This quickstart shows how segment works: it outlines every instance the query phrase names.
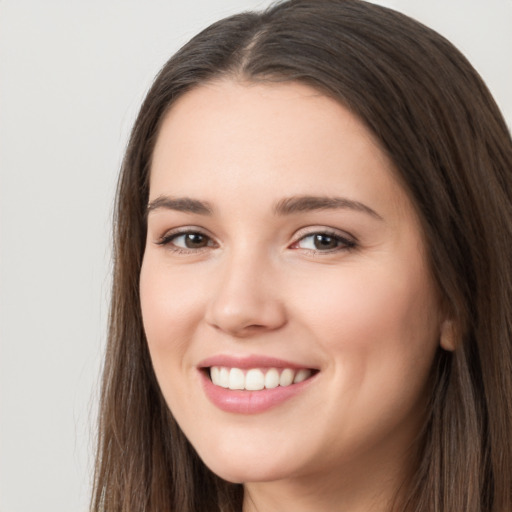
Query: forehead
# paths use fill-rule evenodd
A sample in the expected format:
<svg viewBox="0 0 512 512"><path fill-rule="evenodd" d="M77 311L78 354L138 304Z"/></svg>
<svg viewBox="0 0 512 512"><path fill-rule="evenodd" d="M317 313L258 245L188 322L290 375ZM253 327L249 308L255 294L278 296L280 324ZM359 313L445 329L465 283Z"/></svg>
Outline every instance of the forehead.
<svg viewBox="0 0 512 512"><path fill-rule="evenodd" d="M329 195L335 187L344 195L383 196L387 194L397 204L407 199L402 188L397 182L392 164L380 147L375 138L359 119L340 103L303 84L291 82L281 83L242 83L225 79L202 85L188 92L175 103L164 118L153 154L150 181L150 194L153 198L159 194L192 194L205 199L215 191L238 194L250 191L276 196L286 191L288 195L309 193Z"/></svg>
<svg viewBox="0 0 512 512"><path fill-rule="evenodd" d="M265 140L266 132L272 130L281 134L276 141L276 146L288 138L287 143L318 139L346 137L349 133L369 145L379 146L378 142L360 120L341 104L307 85L295 82L267 83L240 82L228 79L220 79L203 84L186 93L175 102L167 113L163 120L157 143L165 139L166 146L173 138L177 144L185 141L180 136L186 136L192 143L191 132L195 135L195 139L203 137L214 142L216 135L222 136L229 135L232 141L241 145L241 138L250 136L254 147L260 142L269 143Z"/></svg>

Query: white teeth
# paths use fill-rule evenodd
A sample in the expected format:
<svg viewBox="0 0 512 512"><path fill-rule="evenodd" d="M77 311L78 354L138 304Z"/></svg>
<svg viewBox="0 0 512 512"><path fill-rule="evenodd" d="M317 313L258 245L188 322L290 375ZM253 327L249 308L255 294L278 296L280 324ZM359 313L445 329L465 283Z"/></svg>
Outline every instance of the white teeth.
<svg viewBox="0 0 512 512"><path fill-rule="evenodd" d="M245 389L245 378L244 374L242 370L237 368L231 368L229 375L229 389L234 390L241 390Z"/></svg>
<svg viewBox="0 0 512 512"><path fill-rule="evenodd" d="M229 388L229 372L228 368L222 367L219 372L219 380L216 384L224 388ZM212 380L213 382L213 377Z"/></svg>
<svg viewBox="0 0 512 512"><path fill-rule="evenodd" d="M259 390L264 389L265 385L265 377L262 371L258 369L250 369L247 373L245 379L245 390Z"/></svg>
<svg viewBox="0 0 512 512"><path fill-rule="evenodd" d="M296 383L302 382L311 376L311 371L307 369L300 369L296 374L294 379L293 382Z"/></svg>
<svg viewBox="0 0 512 512"><path fill-rule="evenodd" d="M287 367L281 371L275 368L271 368L266 371L258 368L250 369L246 371L238 368L232 368L213 366L210 369L210 377L214 385L233 390L245 390L256 391L264 389L272 389L280 386L284 387L292 384L299 383L307 379L312 375L312 371L308 369L304 369L294 370Z"/></svg>
<svg viewBox="0 0 512 512"><path fill-rule="evenodd" d="M294 371L290 369L284 369L280 376L280 380L279 382L280 386L287 386L291 384L292 384L294 377Z"/></svg>
<svg viewBox="0 0 512 512"><path fill-rule="evenodd" d="M279 384L279 375L278 371L274 368L270 368L265 375L265 380L264 384L265 388L270 389L276 388Z"/></svg>
<svg viewBox="0 0 512 512"><path fill-rule="evenodd" d="M210 372L210 374L212 382L217 383L221 382L220 381L220 368L218 367L211 367Z"/></svg>

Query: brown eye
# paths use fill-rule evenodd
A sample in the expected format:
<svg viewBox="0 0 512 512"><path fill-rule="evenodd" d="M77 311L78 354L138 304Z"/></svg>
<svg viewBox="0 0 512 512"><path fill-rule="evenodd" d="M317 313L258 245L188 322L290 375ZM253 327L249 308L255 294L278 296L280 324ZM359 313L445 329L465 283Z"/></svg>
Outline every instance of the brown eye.
<svg viewBox="0 0 512 512"><path fill-rule="evenodd" d="M331 250L337 248L339 244L339 239L335 237L329 235L323 234L314 235L314 245L315 249L320 250Z"/></svg>
<svg viewBox="0 0 512 512"><path fill-rule="evenodd" d="M332 252L342 250L352 249L356 246L356 242L337 234L326 232L318 232L309 234L303 237L294 244L293 248L319 252Z"/></svg>
<svg viewBox="0 0 512 512"><path fill-rule="evenodd" d="M191 232L186 232L176 233L164 236L158 243L158 245L166 246L172 249L173 248L178 251L181 250L190 250L192 251L215 246L213 240L208 236L199 232L189 231Z"/></svg>
<svg viewBox="0 0 512 512"><path fill-rule="evenodd" d="M209 239L208 237L200 233L189 233L177 238L183 238L183 242L186 248L192 249L196 249L205 247L208 245ZM176 245L176 238L174 241Z"/></svg>

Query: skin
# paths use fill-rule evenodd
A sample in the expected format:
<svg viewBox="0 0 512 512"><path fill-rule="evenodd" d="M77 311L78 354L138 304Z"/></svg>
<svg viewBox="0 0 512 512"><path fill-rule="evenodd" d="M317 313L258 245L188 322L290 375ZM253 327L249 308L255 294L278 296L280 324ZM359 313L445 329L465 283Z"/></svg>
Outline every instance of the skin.
<svg viewBox="0 0 512 512"><path fill-rule="evenodd" d="M443 326L439 297L425 258L419 220L387 157L362 123L343 106L301 83L251 84L225 79L196 88L179 99L164 119L156 144L151 167L147 241L140 279L141 304L145 329L156 376L173 415L207 466L224 479L245 484L244 511L386 511L400 484L407 478L414 460L418 432L422 424L429 373ZM198 362L219 354L240 356L263 355L284 359L320 371L300 393L276 407L258 414L245 415L225 412L213 405L204 394ZM347 198L359 205L276 214L275 205L292 195ZM188 198L209 203L211 213L177 211L154 201L161 197ZM171 237L176 229L203 233L202 248L186 248L186 236ZM313 234L329 232L330 249L314 244Z"/></svg>

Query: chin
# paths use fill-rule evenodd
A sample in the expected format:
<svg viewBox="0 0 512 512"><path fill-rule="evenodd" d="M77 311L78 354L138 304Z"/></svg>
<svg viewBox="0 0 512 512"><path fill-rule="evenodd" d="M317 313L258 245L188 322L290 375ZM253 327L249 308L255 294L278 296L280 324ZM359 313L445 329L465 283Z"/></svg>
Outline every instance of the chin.
<svg viewBox="0 0 512 512"><path fill-rule="evenodd" d="M208 457L202 459L208 468L219 477L231 483L266 482L284 479L291 476L292 468L283 461L277 460L262 460L261 456L249 457L245 456L241 457L237 457L236 453L232 452L226 457L218 457L210 453Z"/></svg>

